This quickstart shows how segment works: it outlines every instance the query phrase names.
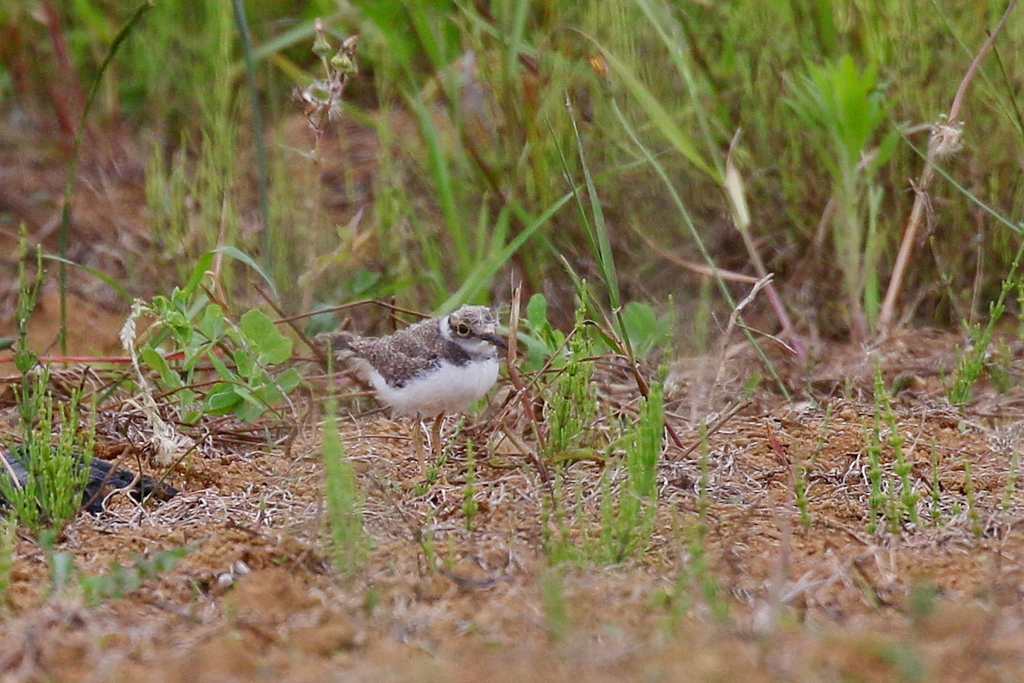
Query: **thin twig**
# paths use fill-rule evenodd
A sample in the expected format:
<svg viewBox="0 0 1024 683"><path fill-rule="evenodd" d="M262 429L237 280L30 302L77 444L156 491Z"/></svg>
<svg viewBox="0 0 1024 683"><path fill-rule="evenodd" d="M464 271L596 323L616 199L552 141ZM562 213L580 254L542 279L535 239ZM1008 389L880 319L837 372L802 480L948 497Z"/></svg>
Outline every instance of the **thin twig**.
<svg viewBox="0 0 1024 683"><path fill-rule="evenodd" d="M713 385L717 385L720 381L725 367L726 354L728 346L728 341L734 328L738 325L739 317L743 309L747 307L754 299L760 290L767 286L773 280L773 274L770 273L754 284L750 291L736 306L730 314L729 320L725 331L722 337L721 345L722 349Z"/></svg>
<svg viewBox="0 0 1024 683"><path fill-rule="evenodd" d="M743 399L732 406L723 414L719 418L716 422L706 429L703 439L708 439L720 429L737 414L752 402L748 399ZM701 439L697 439L680 454L683 459L688 456L705 440Z"/></svg>
<svg viewBox="0 0 1024 683"><path fill-rule="evenodd" d="M538 445L538 453L535 457L534 464L537 468L543 482L547 485L549 479L547 469L540 454L546 452L546 443L531 399L532 393L527 390L520 377L517 355L518 349L518 331L522 289L521 283L514 288L511 304L509 324L509 334L507 354L507 364L510 381L527 417L531 422Z"/></svg>
<svg viewBox="0 0 1024 683"><path fill-rule="evenodd" d="M431 315L398 306L392 303L371 299L365 299L357 301L319 309L296 315L279 319L276 323L288 323L326 313L337 312L367 305L374 305L386 308L392 311L409 315L420 318L427 318Z"/></svg>
<svg viewBox="0 0 1024 683"><path fill-rule="evenodd" d="M879 329L882 336L886 336L892 327L897 299L899 295L927 203L927 196L934 178L936 162L943 157L955 153L961 146L962 131L957 121L962 103L968 87L979 67L981 61L991 48L995 39L1005 25L1009 15L1018 0L1010 0L999 22L973 60L964 76L956 93L946 118L933 125L924 168L918 182L914 186L916 197L902 240L879 317Z"/></svg>
<svg viewBox="0 0 1024 683"><path fill-rule="evenodd" d="M758 251L750 230L751 216L747 202L742 178L734 162L734 153L741 131L737 130L732 140L726 158L726 169L724 181L724 187L730 203L733 222L743 241L749 257L759 278L763 280L769 277L769 273ZM769 303L783 329L784 336L790 340L791 346L787 345L803 366L808 360L806 347L799 337L779 296L769 278L765 285Z"/></svg>

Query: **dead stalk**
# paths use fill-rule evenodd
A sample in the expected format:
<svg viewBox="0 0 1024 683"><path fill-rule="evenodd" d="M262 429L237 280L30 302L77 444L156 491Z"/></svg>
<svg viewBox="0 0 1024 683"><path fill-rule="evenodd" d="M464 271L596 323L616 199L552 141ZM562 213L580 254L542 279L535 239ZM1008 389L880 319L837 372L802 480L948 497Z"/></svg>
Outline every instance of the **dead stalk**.
<svg viewBox="0 0 1024 683"><path fill-rule="evenodd" d="M507 358L507 366L510 380L513 386L515 396L520 402L525 414L533 426L538 445L538 455L527 449L525 453L537 468L542 480L545 484L549 481L547 469L539 453L546 452L545 439L538 420L532 401L532 395L522 381L518 366L518 331L522 291L522 285L516 285L513 291L510 313ZM502 427L506 434L518 448L523 449L523 442L512 439L510 432L502 422Z"/></svg>
<svg viewBox="0 0 1024 683"><path fill-rule="evenodd" d="M737 131L730 145L726 160L725 188L730 204L734 223L741 237L759 279L766 282L768 300L783 330L783 335L791 342L788 346L803 366L808 360L806 348L796 331L777 292L771 282L770 275L758 251L750 230L752 219L746 199L744 185L739 171L733 161L733 153L741 131Z"/></svg>
<svg viewBox="0 0 1024 683"><path fill-rule="evenodd" d="M967 88L979 68L981 61L991 48L1016 4L1016 0L1010 0L1000 20L970 65L954 97L948 115L932 126L927 152L925 166L918 181L914 186L916 198L903 237L879 317L879 329L882 337L887 336L892 326L895 313L895 308L916 239L928 202L928 193L934 178L936 162L960 149L962 132L957 120Z"/></svg>
<svg viewBox="0 0 1024 683"><path fill-rule="evenodd" d="M739 317L743 310L752 302L757 295L759 291L769 285L773 278L773 274L769 273L756 282L751 290L736 306L731 313L729 319L726 329L722 337L722 351L720 356L713 386L717 386L721 380L724 371L729 339L733 330L738 324Z"/></svg>

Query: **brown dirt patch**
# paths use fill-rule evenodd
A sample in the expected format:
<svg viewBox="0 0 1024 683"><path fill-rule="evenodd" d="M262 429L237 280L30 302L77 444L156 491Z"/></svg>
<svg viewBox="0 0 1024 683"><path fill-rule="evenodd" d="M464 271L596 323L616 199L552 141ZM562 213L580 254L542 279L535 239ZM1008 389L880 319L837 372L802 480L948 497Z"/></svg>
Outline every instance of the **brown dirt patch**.
<svg viewBox="0 0 1024 683"><path fill-rule="evenodd" d="M618 680L643 676L705 680L904 680L984 680L1014 673L1024 660L1021 619L1024 545L1018 527L1022 494L1008 483L1020 430L989 417L953 411L934 398L901 396L896 406L913 488L921 494L919 525L897 524L871 535L865 430L875 420L873 403L835 398L826 404L787 403L763 394L756 408L734 417L709 438L704 457L669 448L659 467L660 511L653 539L643 559L609 567L565 565L560 583L566 613L562 640L553 640L541 586L551 582L543 540L558 530L550 520L550 488L521 456L508 453L484 422L467 432L477 443L472 492L478 512L466 523L466 449L456 446L432 483L425 482L411 453L408 424L383 418L342 416L343 442L365 495L365 527L373 545L362 567L345 577L330 569L321 505L322 475L315 428L290 451L202 449L175 468L170 481L183 492L169 503L145 510L121 499L103 516L78 518L60 546L86 575L107 571L108 564L186 544L192 549L179 565L124 597L86 608L71 593L49 599L46 557L32 541L19 540L0 638L7 646L0 665L10 680L321 680L343 676L348 680L522 680ZM560 495L573 528L596 530L602 467L583 460L566 468ZM794 461L807 467L809 526L800 524L793 492ZM702 569L691 538L702 504L707 518ZM675 417L674 426L688 444L698 436L689 422ZM889 448L882 457L889 487L895 485ZM708 483L704 503L698 491L702 475ZM673 413L683 406L684 395L668 406ZM425 547L438 558L432 568Z"/></svg>

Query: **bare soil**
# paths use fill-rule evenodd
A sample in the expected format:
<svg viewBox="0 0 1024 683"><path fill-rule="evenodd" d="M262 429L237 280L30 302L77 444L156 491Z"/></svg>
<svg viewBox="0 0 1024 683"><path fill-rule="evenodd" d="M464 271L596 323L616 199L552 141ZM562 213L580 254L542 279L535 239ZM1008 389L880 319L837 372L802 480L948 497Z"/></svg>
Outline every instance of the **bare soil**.
<svg viewBox="0 0 1024 683"><path fill-rule="evenodd" d="M502 389L489 409L454 441L436 479L427 483L412 452L408 424L377 415L341 414L342 443L358 474L370 547L363 564L345 576L332 569L324 520L321 450L316 426L310 423L290 449L217 444L202 448L174 467L170 481L183 492L167 503L142 509L125 496L113 499L104 514L79 516L58 546L86 576L110 571L109 565L184 545L190 550L180 564L125 596L89 608L72 589L53 597L46 555L33 540L19 538L0 630L0 669L8 680L481 680L614 680L643 678L709 680L1017 680L1023 663L1021 493L1011 480L1020 440L1018 399L1007 392L959 413L926 389L936 381L914 376L920 391L900 393L894 407L913 486L921 495L919 521L867 530L871 512L865 430L875 422L875 404L854 395L870 386L870 373L843 398L786 402L763 392L689 454L669 445L658 467L659 511L654 537L642 558L607 567L585 563L548 567L544 543L562 529L550 517L552 495L563 501L571 533L597 529L602 463L582 460L567 466L558 491L494 429ZM685 445L700 443L682 394L670 402L671 421ZM794 494L794 462L806 467L808 525L801 524ZM890 446L881 455L887 486L896 486ZM466 440L476 443L472 487L467 486ZM694 546L700 507L705 508L706 535ZM561 600L545 602L543 586L561 587ZM476 513L466 518L466 495L476 501ZM703 467L707 493L700 496Z"/></svg>
<svg viewBox="0 0 1024 683"><path fill-rule="evenodd" d="M566 529L579 546L597 533L606 461L594 458L566 463L558 483L501 435L502 424L533 445L521 417L501 410L508 386L495 390L489 407L457 431L454 419L445 426L451 443L434 479L426 479L411 451L410 425L344 402L338 419L343 446L358 474L368 547L364 561L345 575L333 569L323 507L323 467L316 395L299 400L309 417L253 435L217 422L202 426L215 435L173 468L168 480L182 492L167 503L143 507L117 495L102 515L77 517L57 546L87 576L178 546L189 550L177 566L120 597L89 607L74 586L52 594L49 560L33 540L20 536L0 617L0 681L364 681L679 680L712 681L1024 681L1024 538L1021 533L1023 493L1016 481L1023 405L1015 377L1020 353L1009 341L1001 363L1013 389L979 385L977 400L959 410L947 405L942 388L960 338L940 332L911 331L871 348L837 344L814 349L818 361L808 374L780 366L794 397L787 400L767 380L750 393L742 381L762 366L749 348L736 346L724 357L677 360L668 381L668 419L685 448L668 441L658 467L659 511L653 536L643 555L609 567L583 562L550 567L545 548ZM882 520L873 534L868 436L879 417L873 394L876 361L890 390L919 519ZM83 286L75 290L76 353L115 353L123 311ZM5 212L32 221L34 235L53 213L53 194L4 191ZM602 404L610 414L629 415L639 395L627 375L601 376ZM882 424L883 508L900 504L890 425ZM51 287L32 321L40 350L52 345L55 304ZM101 439L100 455L117 455L132 443L112 430ZM803 468L809 523L802 523L795 491ZM109 232L81 242L85 255L117 237ZM161 475L149 462L130 460L130 466ZM565 524L552 518L554 500L561 501ZM706 439L698 429L701 419L717 427ZM298 429L295 441L285 441L281 427ZM12 399L0 395L10 424ZM466 444L474 444L471 477ZM0 164L6 179L18 172Z"/></svg>

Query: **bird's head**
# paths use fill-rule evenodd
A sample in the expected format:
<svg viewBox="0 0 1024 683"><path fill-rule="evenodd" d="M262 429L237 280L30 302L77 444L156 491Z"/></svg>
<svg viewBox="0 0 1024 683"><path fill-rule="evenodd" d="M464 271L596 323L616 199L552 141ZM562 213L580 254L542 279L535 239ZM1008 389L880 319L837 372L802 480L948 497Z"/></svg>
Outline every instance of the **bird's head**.
<svg viewBox="0 0 1024 683"><path fill-rule="evenodd" d="M465 305L441 319L441 332L444 337L460 345L472 355L491 352L494 348L507 349L507 341L497 333L497 322L491 310L485 306Z"/></svg>

